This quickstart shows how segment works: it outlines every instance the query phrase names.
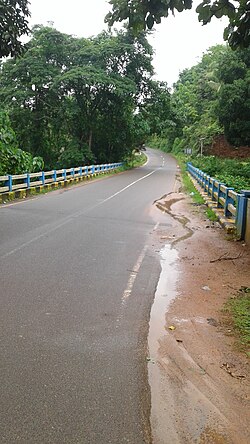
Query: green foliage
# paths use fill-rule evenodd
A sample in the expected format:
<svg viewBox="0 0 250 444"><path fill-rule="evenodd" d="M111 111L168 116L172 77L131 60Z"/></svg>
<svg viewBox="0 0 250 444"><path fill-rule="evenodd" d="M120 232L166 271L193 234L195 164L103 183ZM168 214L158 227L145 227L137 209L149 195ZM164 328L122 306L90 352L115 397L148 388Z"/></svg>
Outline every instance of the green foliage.
<svg viewBox="0 0 250 444"><path fill-rule="evenodd" d="M65 168L71 168L86 165L92 164L96 161L93 154L89 149L87 145L85 145L80 149L76 146L71 146L66 148L68 149L63 150L59 156L56 166L56 168L60 169Z"/></svg>
<svg viewBox="0 0 250 444"><path fill-rule="evenodd" d="M205 156L201 157L192 158L191 161L194 166L200 169L212 177L215 178L229 187L233 187L237 193L244 189L250 189L250 160L248 161L240 162L239 160L229 159L223 159L213 156Z"/></svg>
<svg viewBox="0 0 250 444"><path fill-rule="evenodd" d="M147 139L147 143L150 147L154 148L159 149L164 152L170 152L170 150L168 150L168 145L167 147L166 139L162 137L157 135L158 134L154 134Z"/></svg>
<svg viewBox="0 0 250 444"><path fill-rule="evenodd" d="M207 216L209 220L213 222L218 221L218 217L212 209L208 207L205 211Z"/></svg>
<svg viewBox="0 0 250 444"><path fill-rule="evenodd" d="M165 151L171 151L172 144L178 132L178 118L176 115L174 107L171 102L171 96L170 91L166 83L162 82L152 82L150 93L147 98L143 107L142 113L149 127L149 140L151 145L164 150Z"/></svg>
<svg viewBox="0 0 250 444"><path fill-rule="evenodd" d="M193 8L193 0L109 0L112 9L105 18L111 27L115 22L128 20L128 26L133 29L135 33L147 29L151 30L155 24L161 23L161 19L168 16L170 13L175 14L176 11L181 12L184 10ZM250 40L249 29L250 25L249 4L246 0L236 0L233 5L229 0L203 0L196 9L199 21L204 25L210 22L212 17L220 18L226 16L229 21L229 25L225 28L224 35L224 39L227 40L232 48L249 46Z"/></svg>
<svg viewBox="0 0 250 444"><path fill-rule="evenodd" d="M89 163L94 159L98 162L120 161L131 152L135 144L140 143L149 132L149 127L141 112L144 102L150 94L152 70L152 50L143 33L134 38L130 32L121 31L115 35L104 32L97 36L87 39L69 36L49 27L36 26L33 30L32 38L27 45L26 51L21 58L8 60L2 64L0 71L0 105L7 110L20 147L34 156L43 156L47 170L59 166L75 165L79 161Z"/></svg>
<svg viewBox="0 0 250 444"><path fill-rule="evenodd" d="M172 151L176 154L181 153L183 152L186 145L186 141L182 139L177 137L178 138L175 138Z"/></svg>
<svg viewBox="0 0 250 444"><path fill-rule="evenodd" d="M190 177L187 172L186 167L186 163L187 161L185 156L178 153L175 157L177 158L179 166L180 166L182 177L182 182L184 187L184 191L191 196L193 201L197 204L200 205L204 204L204 200L203 198L197 190L194 185Z"/></svg>
<svg viewBox="0 0 250 444"><path fill-rule="evenodd" d="M29 4L28 0L0 0L0 58L10 56L18 56L22 52L23 48L20 38L23 34L28 34L29 30L28 23L28 19L30 15L28 7Z"/></svg>
<svg viewBox="0 0 250 444"><path fill-rule="evenodd" d="M193 151L199 152L200 148L200 140L204 140L204 145L210 144L215 136L223 133L223 129L215 112L215 107L217 103L218 92L220 87L218 79L217 71L219 63L225 52L227 52L227 48L219 45L210 49L207 53L203 55L201 62L189 69L184 70L180 75L178 82L174 85L174 89L171 100L171 104L174 108L175 134L175 139L173 136L173 152L179 152L185 148L192 148Z"/></svg>
<svg viewBox="0 0 250 444"><path fill-rule="evenodd" d="M232 319L233 325L239 336L240 343L244 347L248 347L248 352L249 354L250 336L250 288L246 287L242 287L236 297L229 299L225 307L226 311L230 314Z"/></svg>
<svg viewBox="0 0 250 444"><path fill-rule="evenodd" d="M204 149L212 143L215 136L225 134L228 141L237 146L241 145L246 146L250 145L250 106L249 85L250 49L233 51L229 48L221 45L217 45L206 52L199 63L191 68L183 71L175 85L172 94L165 98L161 112L157 109L154 128L155 133L166 140L167 149L177 154L189 147L195 154L200 152L202 142ZM149 121L154 122L151 115Z"/></svg>
<svg viewBox="0 0 250 444"><path fill-rule="evenodd" d="M125 157L125 162L122 168L120 169L125 170L141 166L146 163L147 159L147 156L143 153L132 152L126 159Z"/></svg>
<svg viewBox="0 0 250 444"><path fill-rule="evenodd" d="M40 172L44 170L44 162L42 158L42 157L37 156L32 158L32 166L29 172Z"/></svg>
<svg viewBox="0 0 250 444"><path fill-rule="evenodd" d="M42 158L38 157L31 158L33 157L28 153L18 148L18 146L15 134L11 126L9 116L4 112L0 112L0 175L13 174L18 174L26 172L32 172L41 171L44 165Z"/></svg>
<svg viewBox="0 0 250 444"><path fill-rule="evenodd" d="M222 59L219 65L218 76L219 80L222 82L218 97L217 113L220 123L223 125L226 138L231 143L236 146L244 145L249 146L250 144L250 48L243 51L227 52Z"/></svg>
<svg viewBox="0 0 250 444"><path fill-rule="evenodd" d="M169 89L166 83L162 82L152 82L151 84L150 95L147 99L145 104L143 108L143 114L148 123L150 130L150 134L162 134L165 129L168 125L171 117L170 100L170 94Z"/></svg>

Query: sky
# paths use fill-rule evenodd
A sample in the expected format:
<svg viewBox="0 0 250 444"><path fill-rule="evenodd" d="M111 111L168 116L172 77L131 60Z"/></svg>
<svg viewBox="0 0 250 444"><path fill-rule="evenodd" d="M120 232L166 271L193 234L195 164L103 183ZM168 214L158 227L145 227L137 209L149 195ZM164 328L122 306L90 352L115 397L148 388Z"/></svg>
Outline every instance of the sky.
<svg viewBox="0 0 250 444"><path fill-rule="evenodd" d="M166 19L163 19L161 25L156 25L155 30L149 38L149 40L155 51L154 58L155 77L159 80L168 82L169 87L178 80L179 72L186 68L189 68L198 62L205 51L210 47L214 45L223 43L223 30L226 25L226 21L215 19L209 24L203 27L199 22L194 7L193 10L180 13L176 13L175 17L170 16ZM39 24L47 25L49 22L53 22L56 29L62 32L80 37L89 37L97 34L108 27L104 22L104 18L111 7L106 0L72 0L68 1L56 0L30 0L30 8L31 16L30 25Z"/></svg>

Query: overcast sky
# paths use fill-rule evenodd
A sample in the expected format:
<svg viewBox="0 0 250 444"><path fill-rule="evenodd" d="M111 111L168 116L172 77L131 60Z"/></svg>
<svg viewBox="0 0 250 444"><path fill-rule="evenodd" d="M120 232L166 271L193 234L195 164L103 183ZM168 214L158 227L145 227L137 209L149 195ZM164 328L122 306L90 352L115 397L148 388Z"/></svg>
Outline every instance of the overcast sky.
<svg viewBox="0 0 250 444"><path fill-rule="evenodd" d="M165 81L170 85L178 79L179 72L186 68L190 67L197 63L204 52L210 47L218 43L223 43L223 30L225 26L225 21L215 19L209 24L203 27L198 21L197 14L193 10L175 14L177 17L169 17L163 20L161 24L156 26L155 32L148 38L155 51L154 64L157 79ZM62 32L75 35L80 37L88 37L97 34L107 27L104 23L104 17L109 10L110 6L106 0L72 0L65 2L61 0L30 0L31 21L31 25L38 24L42 24L46 25L48 21L54 22L55 28Z"/></svg>

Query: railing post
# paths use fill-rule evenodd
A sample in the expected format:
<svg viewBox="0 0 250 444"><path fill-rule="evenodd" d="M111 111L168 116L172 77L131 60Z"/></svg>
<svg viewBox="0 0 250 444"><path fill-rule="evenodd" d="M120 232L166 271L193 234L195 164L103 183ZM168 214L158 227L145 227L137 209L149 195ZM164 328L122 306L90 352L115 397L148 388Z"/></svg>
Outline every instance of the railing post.
<svg viewBox="0 0 250 444"><path fill-rule="evenodd" d="M227 187L226 192L225 201L224 212L224 216L227 217L228 217L229 214L228 207L229 204L231 199L230 200L229 194L228 196L230 190L233 191L234 189L235 188L231 188Z"/></svg>
<svg viewBox="0 0 250 444"><path fill-rule="evenodd" d="M95 173L95 167L93 164L91 167L92 174L94 175Z"/></svg>
<svg viewBox="0 0 250 444"><path fill-rule="evenodd" d="M237 233L239 236L241 240L245 238L246 232L246 228L247 210L248 202L250 198L250 191L246 190L242 190L240 195L239 193L238 195L237 210L236 217L236 221Z"/></svg>
<svg viewBox="0 0 250 444"><path fill-rule="evenodd" d="M215 183L215 179L212 178L211 180L212 184L212 188L211 193L212 200L214 200L214 193Z"/></svg>
<svg viewBox="0 0 250 444"><path fill-rule="evenodd" d="M9 190L10 193L12 190L12 183L13 183L12 179L12 175L8 175L8 180L5 185L8 186Z"/></svg>
<svg viewBox="0 0 250 444"><path fill-rule="evenodd" d="M207 175L208 174L204 173L203 180L203 185L204 191L206 191L206 187Z"/></svg>
<svg viewBox="0 0 250 444"><path fill-rule="evenodd" d="M42 185L45 185L45 172L41 172L41 175L40 180L42 181Z"/></svg>
<svg viewBox="0 0 250 444"><path fill-rule="evenodd" d="M82 177L83 173L83 169L84 168L80 167L79 172L80 177Z"/></svg>
<svg viewBox="0 0 250 444"><path fill-rule="evenodd" d="M210 176L208 176L208 195L211 196L212 192L212 181Z"/></svg>
<svg viewBox="0 0 250 444"><path fill-rule="evenodd" d="M198 181L201 186L202 186L203 177L203 173L199 168L198 171Z"/></svg>
<svg viewBox="0 0 250 444"><path fill-rule="evenodd" d="M208 191L207 192L208 196L209 195L209 191L210 177L209 175L206 175L205 182L205 191ZM206 190L206 186L207 186L207 190Z"/></svg>
<svg viewBox="0 0 250 444"><path fill-rule="evenodd" d="M222 192L220 188L222 187L220 186L225 186L225 184L219 182L218 185L218 192L217 207L219 208L223 208L223 206L220 202L220 198L222 194Z"/></svg>
<svg viewBox="0 0 250 444"><path fill-rule="evenodd" d="M54 170L53 177L54 182L56 182L57 178L57 172L58 171Z"/></svg>
<svg viewBox="0 0 250 444"><path fill-rule="evenodd" d="M75 174L74 168L71 168L71 177L74 178Z"/></svg>
<svg viewBox="0 0 250 444"><path fill-rule="evenodd" d="M247 200L246 216L245 225L245 233L244 238L247 244L250 245L250 197L248 197Z"/></svg>
<svg viewBox="0 0 250 444"><path fill-rule="evenodd" d="M27 186L27 188L30 188L30 174L28 173L27 172L25 182Z"/></svg>

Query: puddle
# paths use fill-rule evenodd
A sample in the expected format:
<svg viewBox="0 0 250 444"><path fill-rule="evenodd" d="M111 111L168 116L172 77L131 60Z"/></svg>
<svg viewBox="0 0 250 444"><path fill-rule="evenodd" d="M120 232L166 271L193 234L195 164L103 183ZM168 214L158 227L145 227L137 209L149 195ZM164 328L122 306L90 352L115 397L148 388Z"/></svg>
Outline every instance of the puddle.
<svg viewBox="0 0 250 444"><path fill-rule="evenodd" d="M165 314L171 302L176 296L176 285L178 273L176 265L177 264L178 254L176 250L170 247L172 245L166 245L160 252L161 272L155 296L155 299L151 311L148 341L149 356L148 361L148 371L149 383L151 390L151 423L153 443L164 443L166 438L166 413L164 403L161 397L161 381L162 377L160 368L157 363L158 351L160 345L159 340L167 334L165 327L166 323Z"/></svg>
<svg viewBox="0 0 250 444"><path fill-rule="evenodd" d="M177 278L176 262L178 258L178 254L176 250L172 249L170 245L166 245L160 252L161 272L156 291L153 305L151 310L148 342L150 357L152 353L155 355L158 349L158 339L165 334L165 314L170 303L176 296L176 290L175 290Z"/></svg>

